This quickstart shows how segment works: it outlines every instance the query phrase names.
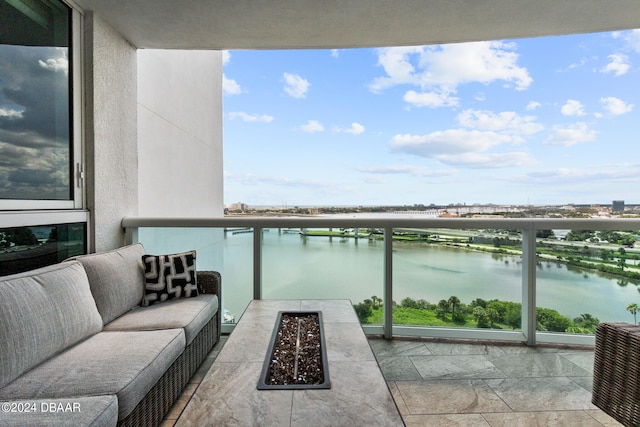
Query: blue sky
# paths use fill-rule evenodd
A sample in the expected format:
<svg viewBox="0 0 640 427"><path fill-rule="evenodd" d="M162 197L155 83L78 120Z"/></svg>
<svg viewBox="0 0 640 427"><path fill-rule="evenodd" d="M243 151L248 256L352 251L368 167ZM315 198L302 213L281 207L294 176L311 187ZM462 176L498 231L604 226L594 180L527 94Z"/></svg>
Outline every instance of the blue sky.
<svg viewBox="0 0 640 427"><path fill-rule="evenodd" d="M224 51L224 149L225 203L243 202L252 205L376 205L474 203L523 204L610 203L614 198L640 204L640 30L446 45L367 49L247 51Z"/></svg>

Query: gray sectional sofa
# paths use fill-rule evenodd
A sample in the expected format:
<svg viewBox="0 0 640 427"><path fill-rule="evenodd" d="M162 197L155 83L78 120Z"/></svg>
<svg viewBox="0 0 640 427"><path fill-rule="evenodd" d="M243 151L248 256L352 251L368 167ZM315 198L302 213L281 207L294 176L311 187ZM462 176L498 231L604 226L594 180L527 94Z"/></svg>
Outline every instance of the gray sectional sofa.
<svg viewBox="0 0 640 427"><path fill-rule="evenodd" d="M104 253L87 255L33 271L0 278L0 425L67 425L71 426L158 425L190 378L220 337L220 275L216 272L197 272L198 297L178 298L142 307L145 284L145 273L142 258L145 252L141 243Z"/></svg>

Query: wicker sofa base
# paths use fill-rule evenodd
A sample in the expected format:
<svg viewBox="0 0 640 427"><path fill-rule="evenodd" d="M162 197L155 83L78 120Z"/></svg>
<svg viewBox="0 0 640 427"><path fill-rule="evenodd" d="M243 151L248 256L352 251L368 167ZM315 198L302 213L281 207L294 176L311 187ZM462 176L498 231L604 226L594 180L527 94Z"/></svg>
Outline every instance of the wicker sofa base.
<svg viewBox="0 0 640 427"><path fill-rule="evenodd" d="M640 426L640 327L626 323L601 323L596 330L596 342L594 362L592 403L625 426Z"/></svg>
<svg viewBox="0 0 640 427"><path fill-rule="evenodd" d="M217 313L202 329L184 351L145 396L128 416L118 422L118 426L156 426L160 424L167 413L180 395L183 389L219 339L221 334L221 307L219 306ZM198 290L202 293L217 295L221 305L221 274L216 271L197 271Z"/></svg>
<svg viewBox="0 0 640 427"><path fill-rule="evenodd" d="M216 343L219 336L217 316L214 316L203 328L185 350L158 381L128 416L118 422L118 426L155 426L159 425L188 382Z"/></svg>

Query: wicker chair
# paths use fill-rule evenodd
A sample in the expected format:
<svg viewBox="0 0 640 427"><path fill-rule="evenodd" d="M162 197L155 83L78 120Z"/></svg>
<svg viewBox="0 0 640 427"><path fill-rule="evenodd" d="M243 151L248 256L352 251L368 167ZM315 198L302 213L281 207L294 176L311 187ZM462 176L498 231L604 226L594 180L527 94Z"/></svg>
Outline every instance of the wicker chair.
<svg viewBox="0 0 640 427"><path fill-rule="evenodd" d="M594 365L592 403L625 426L640 426L640 327L626 323L601 323L596 329L596 343Z"/></svg>

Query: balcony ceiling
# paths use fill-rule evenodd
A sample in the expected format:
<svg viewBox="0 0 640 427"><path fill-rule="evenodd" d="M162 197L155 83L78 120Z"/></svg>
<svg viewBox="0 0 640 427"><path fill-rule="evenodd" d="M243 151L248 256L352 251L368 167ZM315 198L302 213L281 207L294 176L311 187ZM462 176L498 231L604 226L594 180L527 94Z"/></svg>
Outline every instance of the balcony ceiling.
<svg viewBox="0 0 640 427"><path fill-rule="evenodd" d="M529 37L640 28L640 1L634 0L336 0L73 0L86 11L93 11L138 48L193 49L269 49L292 48L337 48L415 45Z"/></svg>

